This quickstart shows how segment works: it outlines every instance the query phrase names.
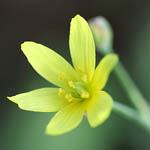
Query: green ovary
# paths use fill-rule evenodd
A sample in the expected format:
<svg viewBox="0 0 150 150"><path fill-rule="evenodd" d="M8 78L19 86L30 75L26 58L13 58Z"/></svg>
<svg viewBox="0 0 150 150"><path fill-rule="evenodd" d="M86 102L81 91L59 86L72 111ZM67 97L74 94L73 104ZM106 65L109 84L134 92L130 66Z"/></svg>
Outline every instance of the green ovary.
<svg viewBox="0 0 150 150"><path fill-rule="evenodd" d="M60 88L58 92L59 97L60 96L64 96L64 98L68 100L68 102L76 101L80 101L85 100L90 98L90 93L88 88L86 84L83 82L82 81L78 82L69 81L68 83L70 88L71 88L71 91L67 92L64 90Z"/></svg>
<svg viewBox="0 0 150 150"><path fill-rule="evenodd" d="M74 88L74 92L75 96L74 97L82 99L86 99L90 98L90 94L88 88L85 84L86 83L80 82L75 82L73 83L74 87L73 90Z"/></svg>

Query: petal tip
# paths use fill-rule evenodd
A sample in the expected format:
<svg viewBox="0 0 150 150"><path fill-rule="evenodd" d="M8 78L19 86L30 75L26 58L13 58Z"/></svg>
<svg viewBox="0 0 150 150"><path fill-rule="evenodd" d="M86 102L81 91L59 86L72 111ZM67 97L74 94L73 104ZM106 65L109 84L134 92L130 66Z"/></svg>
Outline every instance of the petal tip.
<svg viewBox="0 0 150 150"><path fill-rule="evenodd" d="M119 55L115 53L113 54L111 55L113 55L114 63L114 67L118 64L119 60Z"/></svg>
<svg viewBox="0 0 150 150"><path fill-rule="evenodd" d="M17 104L17 101L15 100L15 96L10 96L12 97L7 96L7 100L8 99L13 102Z"/></svg>
<svg viewBox="0 0 150 150"><path fill-rule="evenodd" d="M49 123L46 127L45 134L51 136L56 136L61 135L66 133L67 132L62 132L57 130L53 130L53 129L50 125Z"/></svg>
<svg viewBox="0 0 150 150"><path fill-rule="evenodd" d="M21 46L21 50L24 51L26 51L24 50L32 45L30 44L34 44L35 42L30 41L26 41L22 43Z"/></svg>
<svg viewBox="0 0 150 150"><path fill-rule="evenodd" d="M21 45L21 50L24 52L26 45L28 42L23 42Z"/></svg>
<svg viewBox="0 0 150 150"><path fill-rule="evenodd" d="M76 15L72 18L71 22L74 21L79 20L84 18L78 14Z"/></svg>
<svg viewBox="0 0 150 150"><path fill-rule="evenodd" d="M108 55L112 55L110 56L114 57L114 60L115 58L117 63L119 59L119 55L116 53L112 53Z"/></svg>
<svg viewBox="0 0 150 150"><path fill-rule="evenodd" d="M118 62L119 59L119 55L115 53L114 54L116 58Z"/></svg>
<svg viewBox="0 0 150 150"><path fill-rule="evenodd" d="M78 14L76 14L74 18L79 18L82 17Z"/></svg>
<svg viewBox="0 0 150 150"><path fill-rule="evenodd" d="M60 134L55 132L49 129L47 125L45 132L46 135L51 136L57 136L62 134Z"/></svg>

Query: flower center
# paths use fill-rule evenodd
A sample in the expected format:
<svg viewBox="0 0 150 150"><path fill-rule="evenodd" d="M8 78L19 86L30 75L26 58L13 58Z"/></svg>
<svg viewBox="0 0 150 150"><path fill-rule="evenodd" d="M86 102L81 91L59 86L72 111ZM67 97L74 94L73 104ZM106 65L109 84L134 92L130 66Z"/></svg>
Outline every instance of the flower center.
<svg viewBox="0 0 150 150"><path fill-rule="evenodd" d="M87 99L91 98L90 97L90 95L89 90L85 83L81 81L82 82L76 82L70 81L68 82L70 89L71 87L71 91L67 92L61 88L59 89L58 94L60 96L65 96L63 97L69 101L70 102L79 100L77 101L79 101Z"/></svg>
<svg viewBox="0 0 150 150"><path fill-rule="evenodd" d="M90 97L90 96L87 86L84 86L86 85L82 82L75 82L69 81L69 85L73 90L72 95L74 96L72 97L85 99Z"/></svg>

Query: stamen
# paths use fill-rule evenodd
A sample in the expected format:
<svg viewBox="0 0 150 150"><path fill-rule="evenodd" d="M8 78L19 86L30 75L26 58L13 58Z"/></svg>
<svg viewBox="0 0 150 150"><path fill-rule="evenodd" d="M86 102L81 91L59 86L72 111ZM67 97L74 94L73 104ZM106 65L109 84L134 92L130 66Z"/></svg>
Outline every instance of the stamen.
<svg viewBox="0 0 150 150"><path fill-rule="evenodd" d="M58 96L62 96L64 94L64 90L61 88L59 88L58 92Z"/></svg>
<svg viewBox="0 0 150 150"><path fill-rule="evenodd" d="M84 90L82 90L81 93L81 98L89 98L90 96L88 92Z"/></svg>
<svg viewBox="0 0 150 150"><path fill-rule="evenodd" d="M72 101L71 97L69 100L68 98L68 102L72 102Z"/></svg>
<svg viewBox="0 0 150 150"><path fill-rule="evenodd" d="M64 73L63 72L59 74L58 79L60 80L64 79Z"/></svg>
<svg viewBox="0 0 150 150"><path fill-rule="evenodd" d="M78 65L77 70L79 72L83 72L83 68L82 70Z"/></svg>
<svg viewBox="0 0 150 150"><path fill-rule="evenodd" d="M69 81L68 83L71 88L75 89L75 86L72 81Z"/></svg>
<svg viewBox="0 0 150 150"><path fill-rule="evenodd" d="M71 94L69 93L70 94L66 94L65 97L68 101L68 102L72 102L73 98Z"/></svg>
<svg viewBox="0 0 150 150"><path fill-rule="evenodd" d="M82 81L87 82L87 75L85 74L83 74L82 78L81 76Z"/></svg>

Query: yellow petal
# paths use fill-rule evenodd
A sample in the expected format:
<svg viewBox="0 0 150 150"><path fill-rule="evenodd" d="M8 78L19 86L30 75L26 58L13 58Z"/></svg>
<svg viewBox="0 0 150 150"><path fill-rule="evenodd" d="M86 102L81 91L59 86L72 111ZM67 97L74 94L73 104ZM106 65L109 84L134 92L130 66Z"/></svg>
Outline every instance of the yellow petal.
<svg viewBox="0 0 150 150"><path fill-rule="evenodd" d="M109 75L110 74L112 70L118 62L118 55L114 54L109 54L107 55L102 59L97 67L93 77L92 84L92 86L93 90L97 89L102 90L100 89L104 88L105 85L108 79Z"/></svg>
<svg viewBox="0 0 150 150"><path fill-rule="evenodd" d="M105 121L109 116L112 108L112 99L110 95L103 91L101 91L95 95L89 102L87 108L87 116L89 123L92 126L90 127L95 127L99 125Z"/></svg>
<svg viewBox="0 0 150 150"><path fill-rule="evenodd" d="M77 15L72 19L71 23L70 32L70 41L69 39L70 49L71 55L74 66L77 71L86 73L88 76L89 81L91 79L94 72L95 66L95 46L93 38L93 36L89 27L88 23L81 16Z"/></svg>
<svg viewBox="0 0 150 150"><path fill-rule="evenodd" d="M62 109L58 112L56 114L51 120L47 127L46 132L47 134L52 135L58 135L63 134L72 130L78 126L82 119L85 111L86 104L82 102L73 102L75 103L71 103Z"/></svg>
<svg viewBox="0 0 150 150"><path fill-rule="evenodd" d="M43 112L55 112L59 110L61 108L67 104L67 101L58 95L58 89L56 88L42 88L40 89L34 90L29 92L16 95L17 96L8 97L8 99L18 104L19 108L23 109L24 110L32 111Z"/></svg>
<svg viewBox="0 0 150 150"><path fill-rule="evenodd" d="M77 79L77 75L75 71L69 63L62 57L52 50L47 47L37 43L31 42L24 42L21 46L21 48L28 59L28 60L34 69L42 76L50 82L51 82L56 85L62 87L68 87L68 81L72 80L73 81Z"/></svg>

